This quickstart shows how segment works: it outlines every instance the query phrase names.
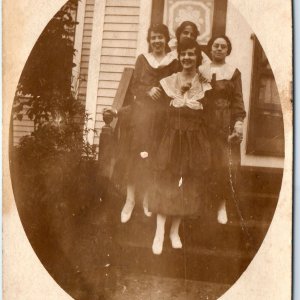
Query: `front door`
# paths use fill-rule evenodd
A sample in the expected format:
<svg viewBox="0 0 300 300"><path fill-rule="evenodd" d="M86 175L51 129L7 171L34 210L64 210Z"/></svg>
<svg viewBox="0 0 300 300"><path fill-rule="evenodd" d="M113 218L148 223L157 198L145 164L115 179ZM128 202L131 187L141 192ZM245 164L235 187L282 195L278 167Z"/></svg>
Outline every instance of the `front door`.
<svg viewBox="0 0 300 300"><path fill-rule="evenodd" d="M184 21L188 20L193 22L197 25L200 32L198 39L199 44L206 45L211 36L217 34L225 34L226 26L227 0L153 0L152 5L152 12L151 23L153 24L162 22L167 25L170 31L171 39L171 45L175 38L175 32L177 27Z"/></svg>

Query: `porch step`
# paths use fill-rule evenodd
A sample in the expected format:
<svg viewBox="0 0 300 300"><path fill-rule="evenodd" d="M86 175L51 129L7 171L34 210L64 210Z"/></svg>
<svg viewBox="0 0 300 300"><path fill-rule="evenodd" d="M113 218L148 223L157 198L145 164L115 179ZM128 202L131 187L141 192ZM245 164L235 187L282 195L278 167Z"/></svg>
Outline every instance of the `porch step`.
<svg viewBox="0 0 300 300"><path fill-rule="evenodd" d="M267 231L269 225L267 222L251 221L246 220L242 223L238 221L232 221L225 225L218 224L216 220L187 219L182 221L180 228L180 237L184 240L185 244L206 247L209 249L235 249L239 250L242 249L246 250L250 248L254 250L258 249ZM122 224L118 220L116 226L116 239L122 243L127 241L129 236L131 241L137 242L142 239L147 240L148 245L151 246L153 237L154 237L156 225L156 220L155 216L148 218L141 213L139 208L136 208L130 221L126 224ZM166 228L166 233L169 232L170 222L167 221Z"/></svg>
<svg viewBox="0 0 300 300"><path fill-rule="evenodd" d="M253 193L272 194L279 195L281 188L282 179L283 173L283 169L279 168L254 167L243 166L242 165L240 173L240 189L242 192Z"/></svg>
<svg viewBox="0 0 300 300"><path fill-rule="evenodd" d="M185 278L191 280L197 280L228 284L234 283L248 266L260 245L269 224L258 222L248 222L248 228L253 235L253 239L247 240L238 223L234 222L226 225L216 225L207 224L203 227L203 222L196 220L185 221L181 227L181 234L183 245L183 249L179 250L174 250L171 246L168 235L166 233L163 254L159 256L155 256L152 252L152 243L155 231L155 217L147 218L138 207L134 210L132 218L127 224L120 224L120 213L116 214L118 204L111 213L106 209L102 211L106 217L99 220L99 226L109 226L111 229L112 239L114 242L114 255L111 259L112 266L118 267L133 272L144 274L174 278ZM167 233L170 224L166 224L166 231Z"/></svg>
<svg viewBox="0 0 300 300"><path fill-rule="evenodd" d="M258 221L271 222L276 209L277 204L279 195L274 193L254 193L248 192L241 195L239 204L240 204L241 213L243 217L247 220L254 220Z"/></svg>
<svg viewBox="0 0 300 300"><path fill-rule="evenodd" d="M281 173L271 174L266 174L251 169L242 171L242 192L237 200L237 204L242 220L237 212L236 203L230 203L228 210L230 214L234 216L227 225L219 225L216 221L216 215L210 215L203 219L187 219L182 223L180 235L184 246L182 250L175 250L171 247L169 239L166 233L164 248L162 255L156 257L152 252L152 245L156 224L155 216L148 218L144 215L141 208L135 207L131 220L125 224L120 223L120 214L126 197L117 193L111 185L111 191L107 190L100 210L107 219L107 223L98 226L110 226L114 243L114 256L111 262L112 266L118 267L136 273L173 278L181 278L227 284L233 284L248 266L262 243L271 221L277 204L281 180ZM170 224L166 224L166 232L168 232ZM272 180L276 183L272 188Z"/></svg>
<svg viewBox="0 0 300 300"><path fill-rule="evenodd" d="M152 245L156 224L156 217L147 218L140 207L135 207L131 220L125 224L120 223L120 214L124 201L120 196L113 199L107 199L105 211L112 228L113 239L115 243L117 255L112 263L131 272L174 278L185 278L191 280L198 280L226 284L233 284L248 266L259 248L267 232L277 201L276 195L265 194L261 193L253 194L249 193L243 195L240 201L240 207L243 218L243 222L236 218L226 225L221 225L216 222L215 216L208 216L205 220L199 219L187 219L181 224L180 233L184 247L180 250L175 250L171 247L168 235L166 233L163 253L159 256L155 256L152 252ZM166 232L168 234L170 224L166 223Z"/></svg>
<svg viewBox="0 0 300 300"><path fill-rule="evenodd" d="M151 252L152 238L146 237L138 240L127 236L128 241L117 239L119 250L119 254L115 259L114 264L129 271L158 276L177 278L185 278L189 280L196 280L214 282L225 284L231 284L235 282L247 267L255 254L255 251L244 251L228 249L209 249L208 247L188 244L183 241L183 249L176 250L171 247L168 237L165 240L163 252L160 256L156 256Z"/></svg>

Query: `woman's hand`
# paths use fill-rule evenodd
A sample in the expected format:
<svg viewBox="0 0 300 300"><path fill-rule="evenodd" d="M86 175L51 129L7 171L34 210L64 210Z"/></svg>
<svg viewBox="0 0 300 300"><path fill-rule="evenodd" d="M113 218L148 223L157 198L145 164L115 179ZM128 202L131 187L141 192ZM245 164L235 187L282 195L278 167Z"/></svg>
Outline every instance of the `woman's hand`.
<svg viewBox="0 0 300 300"><path fill-rule="evenodd" d="M199 74L199 81L202 83L209 83L209 80L206 78L200 73Z"/></svg>
<svg viewBox="0 0 300 300"><path fill-rule="evenodd" d="M238 137L241 142L243 139L243 123L242 121L238 121L235 123L234 130L234 131Z"/></svg>
<svg viewBox="0 0 300 300"><path fill-rule="evenodd" d="M162 92L160 88L158 87L152 87L150 91L149 90L148 94L152 99L157 101L160 98L162 93L160 92Z"/></svg>
<svg viewBox="0 0 300 300"><path fill-rule="evenodd" d="M228 138L228 141L232 143L238 143L242 142L243 138L243 122L241 121L237 121L235 124L233 132Z"/></svg>
<svg viewBox="0 0 300 300"><path fill-rule="evenodd" d="M229 137L228 135L228 142L232 144L237 144L241 142L241 141L238 136L234 131Z"/></svg>

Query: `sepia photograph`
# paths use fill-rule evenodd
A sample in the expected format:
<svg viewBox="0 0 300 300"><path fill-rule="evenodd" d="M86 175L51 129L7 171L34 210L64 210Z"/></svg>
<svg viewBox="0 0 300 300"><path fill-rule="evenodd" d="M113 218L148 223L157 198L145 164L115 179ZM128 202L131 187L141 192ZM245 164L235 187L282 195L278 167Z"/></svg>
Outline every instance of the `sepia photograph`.
<svg viewBox="0 0 300 300"><path fill-rule="evenodd" d="M292 155L292 56L291 3L286 3L286 9L278 12L278 21L285 20L282 32L290 35L276 35L268 23L276 24L276 17L262 21L258 32L248 22L237 4L230 0L70 0L51 14L28 52L14 87L12 99L3 99L8 107L4 124L7 130L6 183L12 188L5 188L3 212L4 226L4 280L8 282L9 257L14 250L5 243L14 233L8 220L16 206L16 215L39 262L60 288L73 299L84 300L214 300L223 297L248 272L254 278L266 272L278 272L270 282L270 287L280 281L282 287L273 299L291 299ZM225 299L271 299L260 292L260 285ZM23 299L16 285L9 286L4 283L4 299ZM262 265L250 269L267 239L268 244ZM261 4L263 18L269 10L277 10L275 5ZM261 280L261 285L268 288L268 281ZM278 256L278 266L272 265ZM27 299L41 299L29 295Z"/></svg>

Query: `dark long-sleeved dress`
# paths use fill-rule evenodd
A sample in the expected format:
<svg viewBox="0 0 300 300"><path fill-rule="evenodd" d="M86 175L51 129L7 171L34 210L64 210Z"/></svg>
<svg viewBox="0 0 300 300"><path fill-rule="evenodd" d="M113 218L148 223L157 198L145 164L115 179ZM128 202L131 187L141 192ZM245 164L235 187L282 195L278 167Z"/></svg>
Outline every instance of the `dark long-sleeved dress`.
<svg viewBox="0 0 300 300"><path fill-rule="evenodd" d="M120 125L121 132L118 146L117 163L116 165L118 181L122 178L123 184L132 184L143 189L148 184L149 170L148 165L151 160L152 155L156 145L161 137L161 129L163 127L165 112L167 105L164 101L157 100L153 100L148 94L152 87L159 87L159 80L170 75L177 71L178 67L178 61L171 56L167 54L161 63L155 66L150 62L151 54L142 54L137 57L131 87L131 91L134 97L134 101L129 106L125 108Z"/></svg>
<svg viewBox="0 0 300 300"><path fill-rule="evenodd" d="M219 201L232 199L236 196L237 188L236 183L241 156L240 151L240 143L229 143L228 138L233 132L236 121L243 121L246 115L243 99L242 90L241 74L239 70L229 64L225 64L218 68L214 68L210 63L199 66L199 70L202 75L211 81L212 89L207 92L207 101L204 110L211 148L211 162L212 162L210 175L211 177L211 195L214 201L218 206Z"/></svg>
<svg viewBox="0 0 300 300"><path fill-rule="evenodd" d="M189 90L184 93L181 90L180 77L179 72L161 80L161 84L170 102L163 136L155 154L153 164L155 171L153 177L154 183L151 190L151 196L149 200L149 210L153 212L165 215L178 216L182 216L201 215L206 204L207 192L207 172L210 166L210 149L204 119L203 108L200 102L204 97L206 90L210 89L210 84L199 82L198 74L194 77Z"/></svg>

